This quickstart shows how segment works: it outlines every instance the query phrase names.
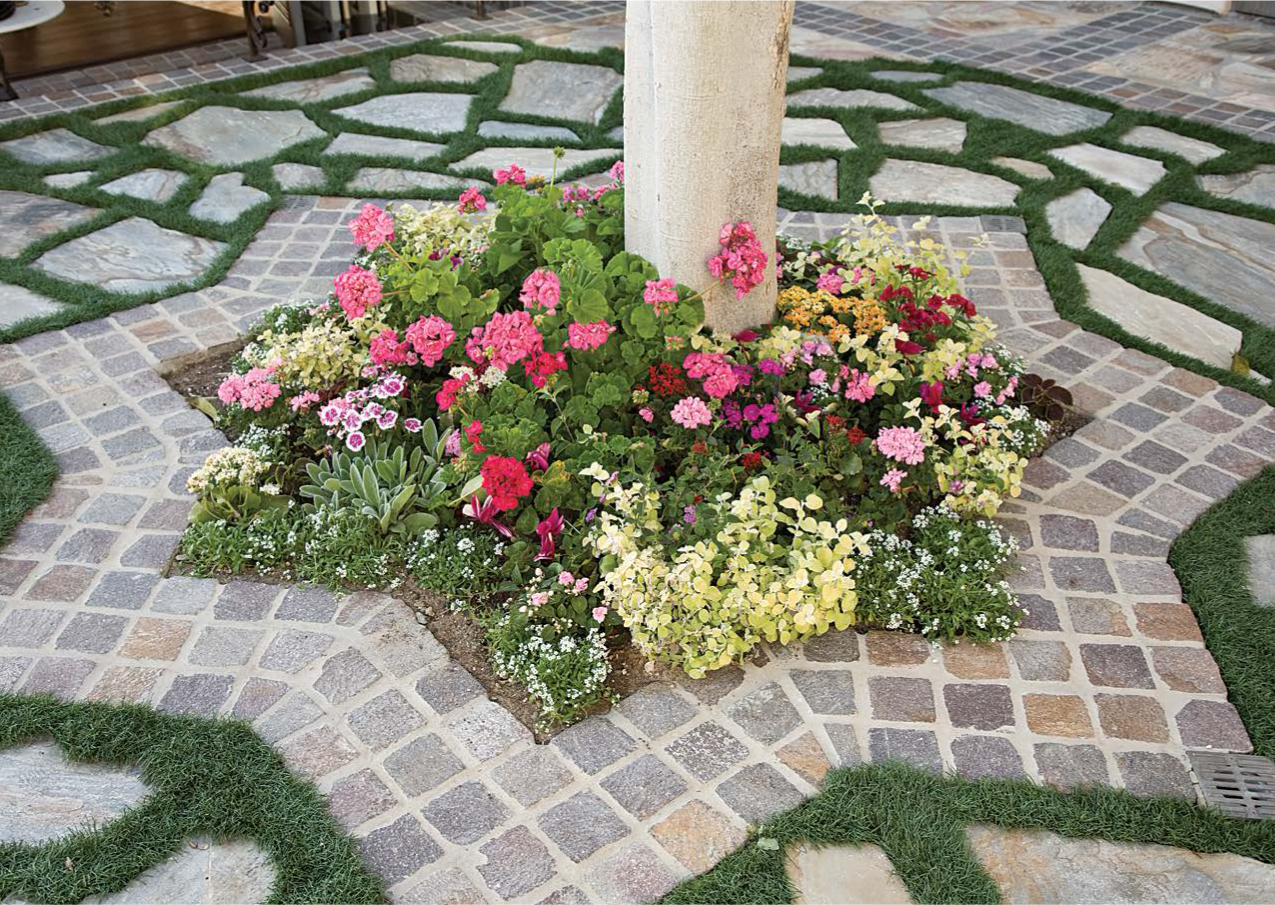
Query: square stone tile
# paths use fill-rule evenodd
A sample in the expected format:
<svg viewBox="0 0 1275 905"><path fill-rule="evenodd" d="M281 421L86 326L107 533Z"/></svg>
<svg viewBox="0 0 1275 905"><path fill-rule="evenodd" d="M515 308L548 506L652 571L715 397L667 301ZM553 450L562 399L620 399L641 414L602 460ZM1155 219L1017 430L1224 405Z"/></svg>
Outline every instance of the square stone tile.
<svg viewBox="0 0 1275 905"><path fill-rule="evenodd" d="M187 659L194 665L209 667L228 667L246 665L257 645L265 635L265 630L220 626L214 625L203 627Z"/></svg>
<svg viewBox="0 0 1275 905"><path fill-rule="evenodd" d="M464 765L439 736L432 734L414 740L391 754L383 760L386 771L408 797L413 797L433 789L464 769Z"/></svg>
<svg viewBox="0 0 1275 905"><path fill-rule="evenodd" d="M713 779L744 759L748 753L748 748L717 723L706 722L685 733L667 747L668 752L682 768L701 781Z"/></svg>
<svg viewBox="0 0 1275 905"><path fill-rule="evenodd" d="M443 851L436 841L429 835L416 817L408 813L389 825L373 831L359 841L359 851L366 866L389 886L414 874L422 867L443 857Z"/></svg>
<svg viewBox="0 0 1275 905"><path fill-rule="evenodd" d="M192 624L184 620L143 617L138 619L129 632L119 653L121 657L128 659L171 661L177 658L192 630Z"/></svg>
<svg viewBox="0 0 1275 905"><path fill-rule="evenodd" d="M1028 727L1034 734L1080 738L1090 738L1094 735L1091 721L1083 699L1075 695L1026 694L1023 698Z"/></svg>
<svg viewBox="0 0 1275 905"><path fill-rule="evenodd" d="M967 779L1026 779L1021 756L1011 741L1002 737L975 735L965 735L952 740L952 751L956 772Z"/></svg>
<svg viewBox="0 0 1275 905"><path fill-rule="evenodd" d="M447 840L458 845L467 845L476 841L492 831L510 816L510 811L481 782L468 780L429 802L422 811L423 816Z"/></svg>
<svg viewBox="0 0 1275 905"><path fill-rule="evenodd" d="M1167 725L1163 709L1154 698L1133 695L1099 694L1094 697L1098 707L1100 725L1106 735L1113 738L1155 743L1167 743L1169 739Z"/></svg>
<svg viewBox="0 0 1275 905"><path fill-rule="evenodd" d="M1041 779L1047 784L1066 791L1087 785L1099 785L1108 784L1110 780L1106 759L1101 750L1094 746L1056 743L1042 743L1035 746L1034 754Z"/></svg>
<svg viewBox="0 0 1275 905"><path fill-rule="evenodd" d="M537 822L540 828L568 858L578 863L602 848L627 836L630 831L622 819L601 799L591 792L583 791L550 809L540 816Z"/></svg>
<svg viewBox="0 0 1275 905"><path fill-rule="evenodd" d="M381 750L416 730L427 721L398 690L390 689L357 708L348 718L350 730L372 750Z"/></svg>
<svg viewBox="0 0 1275 905"><path fill-rule="evenodd" d="M874 676L869 679L869 697L873 719L909 722L935 722L934 693L928 679L885 676Z"/></svg>
<svg viewBox="0 0 1275 905"><path fill-rule="evenodd" d="M1135 688L1155 688L1142 648L1127 644L1081 644L1080 655L1090 681L1095 685L1112 687Z"/></svg>
<svg viewBox="0 0 1275 905"><path fill-rule="evenodd" d="M693 800L679 807L662 821L651 828L651 833L658 843L692 873L698 874L708 870L742 843L746 837L745 831L734 824L723 814L701 801Z"/></svg>
<svg viewBox="0 0 1275 905"><path fill-rule="evenodd" d="M600 783L601 787L609 793L626 810L640 820L646 820L671 801L685 792L687 788L686 782L656 756L648 754L613 773Z"/></svg>
<svg viewBox="0 0 1275 905"><path fill-rule="evenodd" d="M1014 725L1014 717L1012 701L1008 687L1003 685L971 684L948 684L943 686L943 696L951 724L956 727L986 730L993 730Z"/></svg>
<svg viewBox="0 0 1275 905"><path fill-rule="evenodd" d="M583 770L592 775L634 750L635 746L632 738L613 723L601 718L593 717L569 727L554 737L550 744Z"/></svg>
<svg viewBox="0 0 1275 905"><path fill-rule="evenodd" d="M477 868L488 887L504 900L517 900L553 878L555 865L548 847L525 826L518 826L487 842L478 850L487 860Z"/></svg>
<svg viewBox="0 0 1275 905"><path fill-rule="evenodd" d="M71 650L103 654L107 653L115 647L128 622L127 617L93 613L80 612L74 615L70 621L58 636L55 646L60 650Z"/></svg>
<svg viewBox="0 0 1275 905"><path fill-rule="evenodd" d="M647 739L654 739L688 722L697 712L696 706L670 687L661 685L650 685L635 692L618 704L617 709L621 714L640 729Z"/></svg>
<svg viewBox="0 0 1275 905"><path fill-rule="evenodd" d="M716 787L717 795L748 824L757 825L769 818L792 808L804 799L804 795L771 765L762 763L746 767Z"/></svg>
<svg viewBox="0 0 1275 905"><path fill-rule="evenodd" d="M508 794L525 807L529 807L560 790L572 781L573 775L551 747L537 745L513 756L498 766L492 773L493 778Z"/></svg>
<svg viewBox="0 0 1275 905"><path fill-rule="evenodd" d="M932 731L885 727L869 729L869 749L872 762L879 763L895 760L904 762L916 768L936 773L943 771L943 762L936 736Z"/></svg>
<svg viewBox="0 0 1275 905"><path fill-rule="evenodd" d="M1185 765L1171 754L1137 751L1115 752L1115 759L1124 787L1133 794L1143 796L1167 796L1196 799L1195 789Z"/></svg>
<svg viewBox="0 0 1275 905"><path fill-rule="evenodd" d="M773 744L801 724L801 717L779 684L771 681L727 708L726 712L749 736L764 744Z"/></svg>

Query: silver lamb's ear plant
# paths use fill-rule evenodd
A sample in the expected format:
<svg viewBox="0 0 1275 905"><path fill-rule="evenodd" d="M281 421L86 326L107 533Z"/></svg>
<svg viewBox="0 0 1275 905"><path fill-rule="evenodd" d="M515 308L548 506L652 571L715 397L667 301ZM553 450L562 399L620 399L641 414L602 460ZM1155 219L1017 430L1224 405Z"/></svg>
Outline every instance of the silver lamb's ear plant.
<svg viewBox="0 0 1275 905"><path fill-rule="evenodd" d="M382 533L415 534L437 524L437 517L431 510L445 504L446 483L441 474L441 462L450 431L440 433L433 420L425 420L420 433L420 445L414 447L409 455L403 445L390 450L389 442L371 441L356 454L343 450L320 462L307 462L304 469L310 482L300 488L300 495L310 501L308 508L326 507L356 511L375 521Z"/></svg>

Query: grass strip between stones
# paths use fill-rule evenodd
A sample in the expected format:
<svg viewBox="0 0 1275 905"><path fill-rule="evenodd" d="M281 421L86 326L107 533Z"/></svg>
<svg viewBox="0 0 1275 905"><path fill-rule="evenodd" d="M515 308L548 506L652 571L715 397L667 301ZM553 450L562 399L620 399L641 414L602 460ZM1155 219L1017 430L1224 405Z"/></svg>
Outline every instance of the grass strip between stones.
<svg viewBox="0 0 1275 905"><path fill-rule="evenodd" d="M38 436L24 421L7 396L0 392L0 545L4 544L27 513L47 497L58 472L56 463L52 455Z"/></svg>
<svg viewBox="0 0 1275 905"><path fill-rule="evenodd" d="M38 902L75 903L88 896L115 892L146 870L174 856L192 836L249 839L270 856L276 875L269 902L385 902L383 885L362 864L355 845L328 815L325 802L313 786L292 776L278 755L243 722L167 715L140 705L59 702L51 698L0 695L0 748L52 737L68 759L103 764L136 765L152 793L137 807L98 829L77 832L39 846L12 843L0 845L0 899L20 898Z"/></svg>
<svg viewBox="0 0 1275 905"><path fill-rule="evenodd" d="M819 795L759 826L746 842L705 874L680 884L662 900L665 904L790 903L794 894L785 871L785 850L791 846L876 845L883 850L916 903L1000 903L1000 890L971 852L963 832L968 825L987 824L1009 829L1044 830L1068 837L1175 846L1202 853L1227 852L1275 864L1275 822L1251 822L1228 818L1182 799L1148 799L1106 788L1086 788L1067 793L1022 782L985 780L975 781L933 775L895 762L837 770L829 774Z"/></svg>

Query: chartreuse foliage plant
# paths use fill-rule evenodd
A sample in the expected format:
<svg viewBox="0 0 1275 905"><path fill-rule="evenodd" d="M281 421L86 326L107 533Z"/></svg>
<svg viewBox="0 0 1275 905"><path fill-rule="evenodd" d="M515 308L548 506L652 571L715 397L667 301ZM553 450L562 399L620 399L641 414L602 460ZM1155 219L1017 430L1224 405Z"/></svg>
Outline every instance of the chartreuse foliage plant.
<svg viewBox="0 0 1275 905"><path fill-rule="evenodd" d="M362 864L355 844L334 822L321 795L309 783L293 777L279 756L244 722L169 715L141 705L60 702L50 698L0 695L0 749L51 738L70 761L136 767L151 793L135 807L102 826L81 829L39 846L12 842L0 844L0 899L68 904L117 892L144 872L176 856L194 838L249 840L269 856L275 878L268 902L375 903L386 901L383 886Z"/></svg>

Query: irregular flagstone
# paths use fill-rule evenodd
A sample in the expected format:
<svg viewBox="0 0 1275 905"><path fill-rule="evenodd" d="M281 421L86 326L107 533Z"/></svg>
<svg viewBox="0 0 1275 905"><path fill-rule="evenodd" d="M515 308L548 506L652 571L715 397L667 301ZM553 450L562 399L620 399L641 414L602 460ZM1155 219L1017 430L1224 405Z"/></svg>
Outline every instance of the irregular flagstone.
<svg viewBox="0 0 1275 905"><path fill-rule="evenodd" d="M419 162L435 156L443 150L445 145L437 143L345 132L340 135L323 151L322 156L326 157L341 154L346 154L379 157L400 157Z"/></svg>
<svg viewBox="0 0 1275 905"><path fill-rule="evenodd" d="M1275 207L1275 164L1260 164L1251 169L1240 173L1221 175L1204 175L1196 177L1197 182L1202 189L1214 195L1260 206Z"/></svg>
<svg viewBox="0 0 1275 905"><path fill-rule="evenodd" d="M480 186L486 184L479 180L429 172L378 167L365 167L357 171L349 183L348 188L360 191L375 192L403 192L418 189L453 189L462 190L475 185Z"/></svg>
<svg viewBox="0 0 1275 905"><path fill-rule="evenodd" d="M1248 587L1256 604L1267 607L1275 607L1275 534L1245 537L1245 547L1248 570Z"/></svg>
<svg viewBox="0 0 1275 905"><path fill-rule="evenodd" d="M940 81L945 77L940 73L904 70L878 70L871 73L873 78L896 83L930 83Z"/></svg>
<svg viewBox="0 0 1275 905"><path fill-rule="evenodd" d="M11 257L18 254L32 243L90 220L99 213L98 209L44 196L15 191L0 190L0 215L7 228L0 231L0 256Z"/></svg>
<svg viewBox="0 0 1275 905"><path fill-rule="evenodd" d="M54 188L72 188L81 185L93 178L94 171L86 170L59 174L54 174L44 177L45 184Z"/></svg>
<svg viewBox="0 0 1275 905"><path fill-rule="evenodd" d="M150 132L142 142L146 145L165 149L199 162L218 165L236 165L271 156L290 146L327 134L299 111L252 111L222 106L205 106L181 119Z"/></svg>
<svg viewBox="0 0 1275 905"><path fill-rule="evenodd" d="M558 32L533 39L540 46L563 47L582 52L593 52L610 47L623 48L625 42L624 25L620 23L585 26Z"/></svg>
<svg viewBox="0 0 1275 905"><path fill-rule="evenodd" d="M271 171L274 178L284 191L292 191L317 188L325 183L326 175L322 168L313 166L289 162L272 165Z"/></svg>
<svg viewBox="0 0 1275 905"><path fill-rule="evenodd" d="M1195 207L1177 202L1168 202L1158 208L1118 250L1117 254L1126 260L1160 274L1213 301L1275 327L1275 264L1269 251L1275 246L1275 225L1239 216Z"/></svg>
<svg viewBox="0 0 1275 905"><path fill-rule="evenodd" d="M31 266L53 276L72 281L90 283L110 291L135 292L164 289L172 285L195 279L202 275L225 248L225 243L192 236L162 227L145 218L131 217L85 236L74 239L47 252L35 261Z"/></svg>
<svg viewBox="0 0 1275 905"><path fill-rule="evenodd" d="M169 101L140 107L103 117L95 121L100 124L109 124L119 122L142 122L156 117L182 105L185 101Z"/></svg>
<svg viewBox="0 0 1275 905"><path fill-rule="evenodd" d="M478 135L482 137L493 137L538 140L560 140L578 143L579 137L575 132L564 127L539 125L496 120L483 121L478 130ZM619 133L622 140L622 126Z"/></svg>
<svg viewBox="0 0 1275 905"><path fill-rule="evenodd" d="M598 123L612 98L623 83L623 77L613 69L597 65L538 60L517 65L509 92L498 108L503 111Z"/></svg>
<svg viewBox="0 0 1275 905"><path fill-rule="evenodd" d="M1221 368L1230 369L1235 354L1239 351L1243 339L1241 331L1185 305L1146 291L1106 271L1076 264L1089 296L1088 305L1131 333Z"/></svg>
<svg viewBox="0 0 1275 905"><path fill-rule="evenodd" d="M522 47L513 43L497 41L488 41L461 39L456 39L447 42L449 46L457 46L480 52L505 54L506 53L522 53Z"/></svg>
<svg viewBox="0 0 1275 905"><path fill-rule="evenodd" d="M356 93L375 87L376 83L364 66L316 78L277 83L242 92L246 96L288 101L300 104L321 102Z"/></svg>
<svg viewBox="0 0 1275 905"><path fill-rule="evenodd" d="M233 222L245 211L270 198L269 194L253 187L243 185L244 173L234 172L214 176L196 201L191 205L190 212L195 217L220 223Z"/></svg>
<svg viewBox="0 0 1275 905"><path fill-rule="evenodd" d="M967 827L966 837L973 852L1000 889L1006 903L1101 903L1202 902L1257 903L1275 901L1275 866L1233 854L1199 854L1179 848L1067 838L1045 831L1009 830L986 826Z"/></svg>
<svg viewBox="0 0 1275 905"><path fill-rule="evenodd" d="M926 89L925 93L932 98L960 109L996 119L1006 120L1051 135L1063 135L1080 130L1094 128L1105 123L1112 115L1108 112L1036 94L1025 90L987 83L962 81L943 88Z"/></svg>
<svg viewBox="0 0 1275 905"><path fill-rule="evenodd" d="M1164 164L1157 160L1112 150L1088 143L1082 143L1063 148L1050 150L1048 154L1100 179L1123 187L1138 195L1142 195L1162 178L1166 171Z"/></svg>
<svg viewBox="0 0 1275 905"><path fill-rule="evenodd" d="M37 165L98 160L115 152L115 148L101 145L64 128L57 128L0 143L0 149L24 162Z"/></svg>
<svg viewBox="0 0 1275 905"><path fill-rule="evenodd" d="M62 304L52 299L34 292L22 286L0 283L0 327L8 327L24 319L52 314L62 309Z"/></svg>
<svg viewBox="0 0 1275 905"><path fill-rule="evenodd" d="M247 840L213 843L203 838L185 843L176 855L139 875L117 893L83 900L84 905L147 905L158 902L180 905L213 905L217 903L258 903L268 900L275 878L275 869L266 852Z"/></svg>
<svg viewBox="0 0 1275 905"><path fill-rule="evenodd" d="M796 66L789 66L787 72L787 82L799 81L819 75L824 70L820 67Z"/></svg>
<svg viewBox="0 0 1275 905"><path fill-rule="evenodd" d="M887 144L910 146L957 152L962 149L966 136L966 123L941 116L936 118L889 121L879 123L878 127L882 141Z"/></svg>
<svg viewBox="0 0 1275 905"><path fill-rule="evenodd" d="M624 133L623 126L618 126L606 132L606 137L610 140L618 144L623 144Z"/></svg>
<svg viewBox="0 0 1275 905"><path fill-rule="evenodd" d="M333 109L334 114L352 120L378 126L410 129L431 133L448 133L464 129L473 94L413 92L403 94L381 95L355 105Z"/></svg>
<svg viewBox="0 0 1275 905"><path fill-rule="evenodd" d="M1030 179L1053 179L1053 173L1046 165L1014 157L994 157L990 162L1013 170Z"/></svg>
<svg viewBox="0 0 1275 905"><path fill-rule="evenodd" d="M780 165L778 181L780 186L799 193L836 200L838 196L838 165L836 159L827 159L807 163Z"/></svg>
<svg viewBox="0 0 1275 905"><path fill-rule="evenodd" d="M980 207L998 207L1012 204L1020 186L999 177L978 173L959 167L909 160L887 159L871 178L869 184L872 195L880 200Z"/></svg>
<svg viewBox="0 0 1275 905"><path fill-rule="evenodd" d="M468 82L476 80L497 71L498 67L492 63L453 57L421 53L396 59L391 62L390 71L392 79L399 82L433 81L438 82Z"/></svg>
<svg viewBox="0 0 1275 905"><path fill-rule="evenodd" d="M522 167L529 175L541 175L548 177L554 168L554 153L552 148L520 147L493 147L480 150L451 165L455 169L477 168L489 171L507 166L512 163ZM613 149L565 149L565 156L557 161L557 172L561 174L582 164L602 159L614 158L618 153Z"/></svg>
<svg viewBox="0 0 1275 905"><path fill-rule="evenodd" d="M138 769L82 763L66 759L57 745L51 741L36 743L0 750L0 843L21 842L39 844L91 825L103 825L144 801L151 791L142 780Z"/></svg>
<svg viewBox="0 0 1275 905"><path fill-rule="evenodd" d="M124 195L144 200L163 202L171 198L188 178L188 174L178 171L159 168L147 168L111 181L99 186L100 191L116 195Z"/></svg>
<svg viewBox="0 0 1275 905"><path fill-rule="evenodd" d="M1149 148L1176 154L1196 165L1225 153L1225 149L1209 142L1184 136L1177 133L1151 126L1137 126L1121 137L1120 142L1131 146Z"/></svg>
<svg viewBox="0 0 1275 905"><path fill-rule="evenodd" d="M1112 211L1112 206L1091 189L1083 187L1046 204L1046 217L1053 235L1059 242L1079 250L1086 248Z"/></svg>
<svg viewBox="0 0 1275 905"><path fill-rule="evenodd" d="M845 90L830 88L818 88L805 90L789 96L787 100L788 109L798 106L821 106L872 107L903 111L919 110L916 105L895 95L866 89Z"/></svg>
<svg viewBox="0 0 1275 905"><path fill-rule="evenodd" d="M895 874L889 858L878 845L865 844L856 846L832 846L818 847L803 845L789 849L784 858L788 879L796 891L793 900L794 905L910 905L912 899L901 879Z"/></svg>
<svg viewBox="0 0 1275 905"><path fill-rule="evenodd" d="M784 117L782 127L782 143L788 145L804 144L849 150L857 147L856 143L849 137L841 124L833 120L822 118Z"/></svg>

